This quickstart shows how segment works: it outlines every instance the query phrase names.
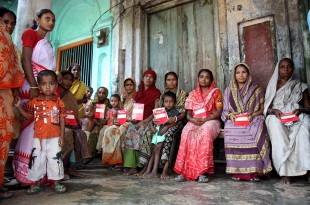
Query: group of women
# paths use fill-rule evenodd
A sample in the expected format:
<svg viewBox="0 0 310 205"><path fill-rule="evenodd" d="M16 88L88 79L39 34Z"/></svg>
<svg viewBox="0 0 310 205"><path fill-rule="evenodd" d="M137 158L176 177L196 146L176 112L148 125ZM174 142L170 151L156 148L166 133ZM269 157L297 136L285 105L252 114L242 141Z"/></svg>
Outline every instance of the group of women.
<svg viewBox="0 0 310 205"><path fill-rule="evenodd" d="M142 79L137 92L135 79L129 78L125 79L122 95L123 108L128 111L128 123L120 126L116 123L101 132L103 164L122 164L126 169L125 175L143 175L151 153L151 141L152 135L151 126L153 119L152 110L162 105L160 98L162 94L169 91L176 93L176 107L180 113L177 117L169 118L166 123L177 123L167 131L160 162L163 168L162 179L169 178L169 172L172 167L177 174L176 181L195 180L199 182L209 182L208 174L214 174L213 147L213 141L219 134L221 126L220 118L224 122L225 150L227 165L226 172L232 175L232 180L246 180L257 181L272 170L270 155L270 140L272 147L272 155L273 165L284 183L290 183L293 176L306 175L309 183L310 157L310 100L307 85L293 78L294 64L290 58L283 58L277 65L267 88L266 95L260 85L252 81L250 68L244 63L237 64L233 69L232 78L230 84L225 91L223 98L220 90L216 86L214 76L209 69L203 69L198 72L196 88L188 94L179 88L178 77L175 72L169 72L165 75L163 93L156 88L157 75L154 70L146 70L143 74ZM4 119L11 119L12 108L7 99L13 100L18 94L16 87L21 87L20 99L25 103L39 94L37 87L36 76L39 71L47 69L55 71L55 60L53 51L49 42L44 38L47 33L53 30L56 18L50 9L41 9L36 15L33 28L26 30L22 36L23 48L21 57L22 66L26 79L23 83L18 63L18 56L15 50L11 51L12 55L1 55L1 57L9 57L11 64L7 65L8 69L1 72L0 97L2 109L11 112L0 112L11 114ZM79 79L81 70L78 64L71 64L69 71L60 72L62 77L59 83L58 95L64 102L68 110L73 110L77 121L81 116L81 106L77 105L86 92L86 85ZM21 126L22 130L15 151L13 164L16 179L26 184L34 183L26 178L33 137L33 121L21 119ZM87 137L81 129L67 125L66 130L66 144L63 149L65 166L74 174L74 169L70 169L69 159L73 149L76 160L89 159L91 155L91 151L87 145ZM8 34L12 34L16 21L16 16L9 11L1 9L1 38L9 44L1 44L1 50L13 49L8 39ZM144 103L143 121L132 120L131 115L134 103ZM249 125L243 126L236 126L233 121L239 113L247 113L250 121ZM286 113L292 113L298 115L298 121L288 125L281 123L280 116ZM99 97L95 103L103 103L109 105L107 88L101 87L96 91ZM10 136L1 141L0 148L8 149L12 128L1 129L1 135ZM196 117L196 109L204 109L205 117ZM0 174L3 175L4 159L0 159ZM14 85L9 82L15 80Z"/></svg>

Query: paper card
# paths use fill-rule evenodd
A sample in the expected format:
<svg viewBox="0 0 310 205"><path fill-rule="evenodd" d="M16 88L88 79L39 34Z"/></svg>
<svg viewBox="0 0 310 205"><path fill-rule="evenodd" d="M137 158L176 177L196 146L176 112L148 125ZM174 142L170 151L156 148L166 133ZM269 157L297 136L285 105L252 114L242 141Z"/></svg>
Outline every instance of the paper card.
<svg viewBox="0 0 310 205"><path fill-rule="evenodd" d="M296 114L290 113L284 113L284 114L280 116L281 122L284 124L291 122L299 121L298 120L298 116Z"/></svg>
<svg viewBox="0 0 310 205"><path fill-rule="evenodd" d="M134 103L133 108L132 115L132 119L137 120L143 120L144 104L138 103Z"/></svg>
<svg viewBox="0 0 310 205"><path fill-rule="evenodd" d="M125 124L127 119L127 110L118 110L117 116L118 124L121 125Z"/></svg>
<svg viewBox="0 0 310 205"><path fill-rule="evenodd" d="M237 114L235 119L234 121L234 125L237 126L248 126L250 123L248 115L248 113L239 113L241 114Z"/></svg>
<svg viewBox="0 0 310 205"><path fill-rule="evenodd" d="M71 125L74 126L78 125L78 124L74 115L74 112L71 110L66 110L65 124L67 125Z"/></svg>
<svg viewBox="0 0 310 205"><path fill-rule="evenodd" d="M205 118L207 117L206 110L204 103L193 103L193 117L196 118Z"/></svg>
<svg viewBox="0 0 310 205"><path fill-rule="evenodd" d="M114 115L113 111L109 110L108 112L107 110L107 124L108 126L112 126L114 123Z"/></svg>
<svg viewBox="0 0 310 205"><path fill-rule="evenodd" d="M97 118L99 118L104 119L105 117L105 108L106 108L105 104L96 104L95 113L94 117Z"/></svg>
<svg viewBox="0 0 310 205"><path fill-rule="evenodd" d="M165 123L168 119L168 116L166 111L165 108L155 108L157 109L153 109L154 119L156 119L158 121L157 125L161 125Z"/></svg>

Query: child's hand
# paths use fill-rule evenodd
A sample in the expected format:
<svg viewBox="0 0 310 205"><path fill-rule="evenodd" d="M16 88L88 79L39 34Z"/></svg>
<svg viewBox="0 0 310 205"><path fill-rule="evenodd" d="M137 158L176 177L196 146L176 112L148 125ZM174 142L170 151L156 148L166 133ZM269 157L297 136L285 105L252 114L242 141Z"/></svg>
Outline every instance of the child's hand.
<svg viewBox="0 0 310 205"><path fill-rule="evenodd" d="M15 107L19 107L21 103L20 100L20 98L18 97L13 99L15 100L13 102Z"/></svg>
<svg viewBox="0 0 310 205"><path fill-rule="evenodd" d="M63 137L59 137L58 143L60 147L62 147L64 142L63 141Z"/></svg>
<svg viewBox="0 0 310 205"><path fill-rule="evenodd" d="M155 126L151 126L151 130L154 135L157 131Z"/></svg>

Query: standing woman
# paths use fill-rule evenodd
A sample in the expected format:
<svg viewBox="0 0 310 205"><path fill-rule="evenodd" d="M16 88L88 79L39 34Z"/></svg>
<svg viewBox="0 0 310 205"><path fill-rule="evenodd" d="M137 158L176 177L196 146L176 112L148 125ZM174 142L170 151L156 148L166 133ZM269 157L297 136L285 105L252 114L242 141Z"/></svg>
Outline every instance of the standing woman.
<svg viewBox="0 0 310 205"><path fill-rule="evenodd" d="M4 177L4 171L7 158L9 150L9 145L14 133L13 126L14 117L13 104L17 100L18 96L18 88L22 86L24 80L22 74L21 69L18 63L18 59L15 50L8 28L4 22L2 17L0 17L0 60L1 64L0 69L0 128L0 148L1 152L0 157L0 200L11 197L13 195L6 191L2 190L3 183ZM1 7L0 11L2 11Z"/></svg>
<svg viewBox="0 0 310 205"><path fill-rule="evenodd" d="M138 174L141 175L146 171L147 166L147 162L139 160L141 153L142 148L144 149L144 153L148 152L150 157L150 152L151 134L147 135L148 130L150 130L151 126L150 122L152 119L152 110L159 105L159 100L161 93L156 87L156 82L157 74L152 70L146 70L143 74L143 79L140 85L139 90L134 96L134 100L136 103L140 103L144 104L143 120L139 122L135 120L133 120L127 131L124 144L125 144L124 159L124 167L130 168L130 170L124 174L129 175L137 174L137 169L138 165L144 166L144 169Z"/></svg>
<svg viewBox="0 0 310 205"><path fill-rule="evenodd" d="M223 108L222 101L222 95L220 91L216 86L212 72L207 69L201 69L198 74L198 83L196 89L191 92L185 103L185 108L187 111L187 116L188 122L185 126L182 132L180 145L174 170L178 175L175 179L176 181L195 180L198 178L198 182L203 183L210 181L204 173L213 174L214 172L213 149L213 141L218 135L220 131L220 121L219 119ZM201 109L203 105L206 117L200 118L195 117L192 112L196 110L197 106Z"/></svg>
<svg viewBox="0 0 310 205"><path fill-rule="evenodd" d="M271 161L269 155L270 154L269 139L263 116L264 104L264 94L263 90L258 83L253 83L250 74L250 70L249 66L243 63L240 63L235 66L230 86L226 88L224 98L224 106L222 115L222 119L225 123L224 131L226 162L227 162L226 173L231 174L232 176L232 180L238 181L242 180L251 181L260 181L260 177L272 170ZM242 113L248 113L250 120L250 124L247 126L235 126L233 122L236 117L236 115Z"/></svg>
<svg viewBox="0 0 310 205"><path fill-rule="evenodd" d="M39 91L36 79L38 73L43 70L51 70L55 71L56 65L55 59L52 47L48 40L44 38L48 32L52 31L55 25L55 16L51 10L47 9L41 9L36 14L32 28L25 31L22 36L23 45L22 54L22 65L26 79L22 87L21 96L21 101L22 105L27 103L31 99L39 95ZM34 128L34 124L32 120L21 119L21 128L22 132L16 146L13 161L13 167L16 179L25 184L33 184L34 182L28 180L26 176L28 172L28 164L33 144Z"/></svg>
<svg viewBox="0 0 310 205"><path fill-rule="evenodd" d="M163 146L161 158L161 161L164 165L163 171L161 177L163 179L169 179L169 173L168 169L175 161L176 155L177 155L181 132L186 122L186 113L184 108L186 99L188 95L185 91L179 89L178 78L177 74L174 72L169 72L165 74L164 90L163 94L169 91L175 93L177 98L175 107L180 114L176 117L172 117L168 119L167 124L176 122L176 125L168 129L165 140Z"/></svg>

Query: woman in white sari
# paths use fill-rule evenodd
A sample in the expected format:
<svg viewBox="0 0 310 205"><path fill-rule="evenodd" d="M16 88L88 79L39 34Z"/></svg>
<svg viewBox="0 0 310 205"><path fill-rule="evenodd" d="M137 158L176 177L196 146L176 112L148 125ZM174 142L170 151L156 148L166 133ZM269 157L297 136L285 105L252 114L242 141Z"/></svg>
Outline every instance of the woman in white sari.
<svg viewBox="0 0 310 205"><path fill-rule="evenodd" d="M294 64L292 60L288 58L284 58L278 62L267 88L264 108L264 113L266 117L266 123L268 131L269 132L272 146L272 157L274 168L281 177L281 181L286 184L290 184L292 176L308 175L307 180L310 184L310 178L309 174L310 166L310 118L309 114L310 108L310 99L308 91L308 86L300 81L292 78L294 68ZM298 121L287 124L283 124L280 119L281 115L286 113L292 113L298 115Z"/></svg>
<svg viewBox="0 0 310 205"><path fill-rule="evenodd" d="M22 36L23 45L22 54L22 65L25 75L25 80L21 90L21 94L20 96L22 104L26 104L31 99L39 95L39 91L36 79L38 73L43 70L50 70L55 71L56 67L56 63L53 50L51 45L45 37L47 33L53 30L55 23L55 16L51 10L47 9L41 9L36 14L32 28L25 31ZM32 120L21 119L21 133L17 144L15 150L13 158L13 166L15 178L22 183L32 185L34 182L27 179L28 167L28 163L30 159L31 152L33 144L34 124Z"/></svg>

